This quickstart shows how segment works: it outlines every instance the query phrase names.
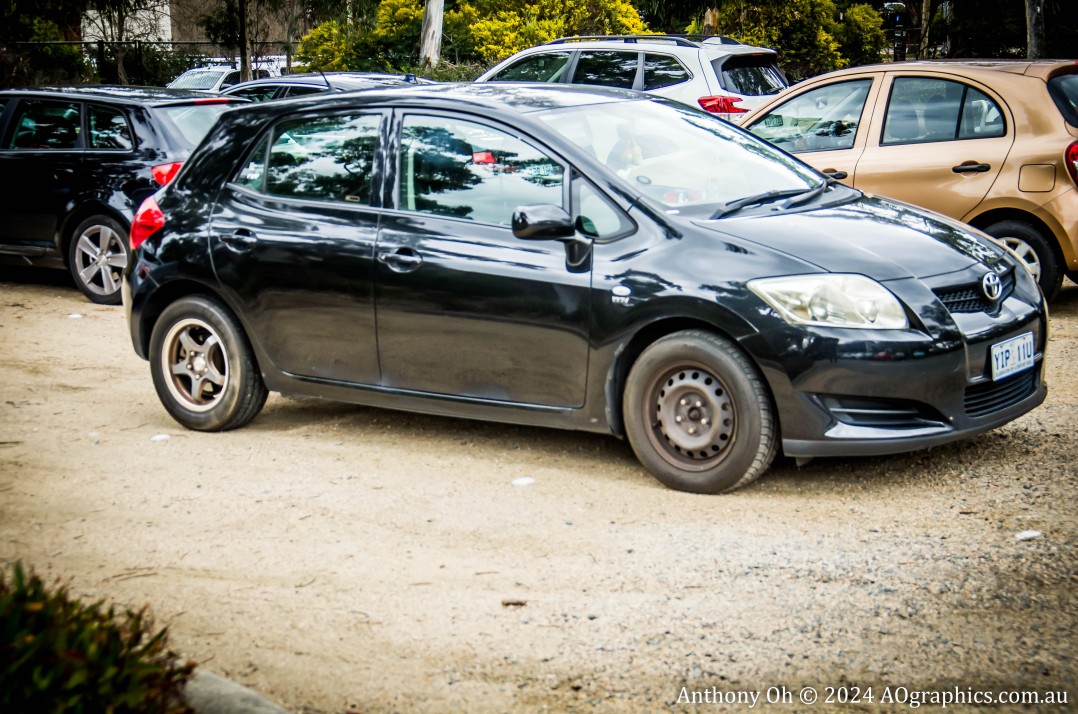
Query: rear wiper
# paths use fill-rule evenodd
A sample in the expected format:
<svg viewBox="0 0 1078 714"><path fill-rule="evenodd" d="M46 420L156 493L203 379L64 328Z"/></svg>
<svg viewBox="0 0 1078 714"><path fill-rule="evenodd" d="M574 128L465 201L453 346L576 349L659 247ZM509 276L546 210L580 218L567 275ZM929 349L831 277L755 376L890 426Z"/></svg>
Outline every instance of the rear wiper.
<svg viewBox="0 0 1078 714"><path fill-rule="evenodd" d="M773 190L737 199L725 204L716 211L710 218L712 220L718 219L734 213L747 206L756 205L784 198L800 195L811 189L784 189L780 190Z"/></svg>
<svg viewBox="0 0 1078 714"><path fill-rule="evenodd" d="M827 176L820 184L807 190L783 203L781 208L785 210L793 206L802 204L814 199L823 193L829 187L839 182L836 177Z"/></svg>

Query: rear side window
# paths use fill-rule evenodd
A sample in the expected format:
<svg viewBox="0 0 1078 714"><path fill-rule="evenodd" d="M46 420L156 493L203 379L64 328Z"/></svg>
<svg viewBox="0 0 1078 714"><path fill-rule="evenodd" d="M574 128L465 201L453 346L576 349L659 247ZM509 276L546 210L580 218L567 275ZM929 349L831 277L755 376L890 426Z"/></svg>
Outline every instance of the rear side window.
<svg viewBox="0 0 1078 714"><path fill-rule="evenodd" d="M787 83L770 54L760 55L738 55L711 61L722 85L726 90L742 95L753 96L777 94L786 87Z"/></svg>
<svg viewBox="0 0 1078 714"><path fill-rule="evenodd" d="M593 51L580 53L572 81L577 84L596 85L628 89L634 88L639 62L639 52Z"/></svg>
<svg viewBox="0 0 1078 714"><path fill-rule="evenodd" d="M96 149L107 149L130 150L134 147L130 126L123 112L113 107L109 107L90 105L87 110L89 126L89 148Z"/></svg>
<svg viewBox="0 0 1078 714"><path fill-rule="evenodd" d="M157 108L157 113L174 129L173 133L179 137L188 148L193 148L200 142L212 127L221 113L230 108L229 104L222 103L209 104L174 105ZM232 106L240 103L236 102Z"/></svg>
<svg viewBox="0 0 1078 714"><path fill-rule="evenodd" d="M311 200L325 200L370 205L372 170L381 122L381 115L323 117L289 121L277 125L271 135L264 191L270 195ZM259 168L249 162L237 179L240 183L257 188Z"/></svg>
<svg viewBox="0 0 1078 714"><path fill-rule="evenodd" d="M643 90L650 90L675 85L690 80L691 75L676 58L666 55L657 55L648 53L644 58L644 77Z"/></svg>
<svg viewBox="0 0 1078 714"><path fill-rule="evenodd" d="M960 138L965 139L1005 136L1006 128L1001 109L991 98L974 88L958 82L924 77L899 77L894 80L885 120L881 144L886 145L951 141Z"/></svg>
<svg viewBox="0 0 1078 714"><path fill-rule="evenodd" d="M1073 127L1078 127L1078 74L1070 74L1056 77L1049 80L1047 84L1049 93L1066 122Z"/></svg>
<svg viewBox="0 0 1078 714"><path fill-rule="evenodd" d="M30 99L21 101L10 124L8 141L5 146L10 149L43 150L60 150L80 148L81 121L79 104L74 102Z"/></svg>
<svg viewBox="0 0 1078 714"><path fill-rule="evenodd" d="M283 97L294 97L320 93L328 90L327 88L322 86L304 85L294 85L286 87Z"/></svg>
<svg viewBox="0 0 1078 714"><path fill-rule="evenodd" d="M491 79L495 81L530 82L558 82L562 79L570 58L570 52L552 52L528 56L507 67Z"/></svg>
<svg viewBox="0 0 1078 714"><path fill-rule="evenodd" d="M278 88L278 85L257 85L255 86L245 87L237 89L228 93L229 95L248 99L254 102L260 102L272 99Z"/></svg>

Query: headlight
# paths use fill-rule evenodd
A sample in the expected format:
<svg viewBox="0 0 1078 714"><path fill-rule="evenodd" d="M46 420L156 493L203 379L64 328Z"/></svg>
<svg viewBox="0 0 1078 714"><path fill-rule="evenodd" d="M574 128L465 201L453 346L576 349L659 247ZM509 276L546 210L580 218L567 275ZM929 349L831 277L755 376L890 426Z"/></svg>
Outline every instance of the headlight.
<svg viewBox="0 0 1078 714"><path fill-rule="evenodd" d="M904 310L896 297L879 283L862 275L848 274L816 274L752 280L747 285L757 295L780 313L787 322L794 324L833 327L887 329L907 329L908 323Z"/></svg>

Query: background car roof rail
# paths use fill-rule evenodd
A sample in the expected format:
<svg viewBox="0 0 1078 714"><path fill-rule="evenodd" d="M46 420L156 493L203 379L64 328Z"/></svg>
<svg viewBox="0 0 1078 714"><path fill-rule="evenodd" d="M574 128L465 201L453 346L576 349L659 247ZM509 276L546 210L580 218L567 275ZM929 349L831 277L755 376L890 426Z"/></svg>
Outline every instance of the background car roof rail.
<svg viewBox="0 0 1078 714"><path fill-rule="evenodd" d="M636 43L640 41L648 41L655 40L675 42L679 46L695 47L699 48L701 44L683 35L655 34L632 34L628 35L599 35L569 36L556 39L545 44L551 45L585 41L618 41L626 43Z"/></svg>

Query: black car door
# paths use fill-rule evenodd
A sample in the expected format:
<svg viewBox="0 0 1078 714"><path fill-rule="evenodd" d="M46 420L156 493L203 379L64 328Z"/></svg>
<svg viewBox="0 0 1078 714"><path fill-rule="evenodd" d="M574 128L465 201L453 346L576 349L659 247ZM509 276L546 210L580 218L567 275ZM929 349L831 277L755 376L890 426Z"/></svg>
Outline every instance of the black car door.
<svg viewBox="0 0 1078 714"><path fill-rule="evenodd" d="M241 308L253 338L260 344L276 368L292 375L374 385L379 381L374 316L373 254L379 214L371 199L381 179L376 155L384 117L381 113L355 111L350 113L308 114L279 120L258 145L234 178L222 192L213 212L211 235L214 268L224 289Z"/></svg>
<svg viewBox="0 0 1078 714"><path fill-rule="evenodd" d="M82 191L85 182L80 169L83 158L83 129L80 102L66 100L21 97L12 109L5 133L0 142L0 227L0 250L27 255L40 255L53 246L61 217L66 213L71 198Z"/></svg>
<svg viewBox="0 0 1078 714"><path fill-rule="evenodd" d="M417 111L397 113L394 120L395 148L387 182L392 181L395 210L384 211L376 249L378 343L383 385L387 388L545 406L572 407L583 404L588 357L590 269L568 265L566 245L556 241L526 241L515 238L510 227L512 214L517 205L544 203L568 207L567 167L531 141L519 138L515 132L475 118Z"/></svg>

